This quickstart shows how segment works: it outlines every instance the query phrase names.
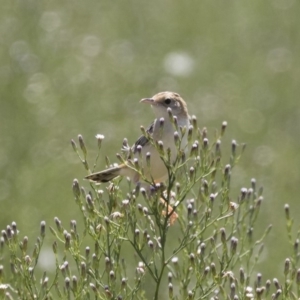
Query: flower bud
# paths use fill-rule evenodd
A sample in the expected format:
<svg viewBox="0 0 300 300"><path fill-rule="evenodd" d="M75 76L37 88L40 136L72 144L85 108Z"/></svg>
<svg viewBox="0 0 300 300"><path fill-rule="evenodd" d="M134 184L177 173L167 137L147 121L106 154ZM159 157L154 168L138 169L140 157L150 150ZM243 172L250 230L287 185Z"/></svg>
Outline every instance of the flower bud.
<svg viewBox="0 0 300 300"><path fill-rule="evenodd" d="M193 208L192 204L190 203L188 203L187 208L188 216L190 216L192 212Z"/></svg>
<svg viewBox="0 0 300 300"><path fill-rule="evenodd" d="M189 255L189 259L192 266L194 266L195 262L195 254L194 253L190 253Z"/></svg>
<svg viewBox="0 0 300 300"><path fill-rule="evenodd" d="M84 141L82 135L78 135L79 144L82 151L84 155L85 158L87 154L87 149L86 149Z"/></svg>
<svg viewBox="0 0 300 300"><path fill-rule="evenodd" d="M190 167L189 173L190 181L193 181L195 177L195 171L194 167Z"/></svg>
<svg viewBox="0 0 300 300"><path fill-rule="evenodd" d="M87 194L86 197L86 201L88 209L92 211L93 209L94 211L95 206L94 208L94 203L90 194Z"/></svg>
<svg viewBox="0 0 300 300"><path fill-rule="evenodd" d="M273 280L274 286L275 284L276 289L280 289L280 285L278 280L279 279L275 278Z"/></svg>
<svg viewBox="0 0 300 300"><path fill-rule="evenodd" d="M193 212L193 217L196 218L197 218L198 213L197 209L194 209Z"/></svg>
<svg viewBox="0 0 300 300"><path fill-rule="evenodd" d="M156 146L158 151L160 155L164 155L164 146L162 141L161 140L157 142L156 141Z"/></svg>
<svg viewBox="0 0 300 300"><path fill-rule="evenodd" d="M85 255L87 262L89 259L90 254L91 250L90 247L85 247Z"/></svg>
<svg viewBox="0 0 300 300"><path fill-rule="evenodd" d="M209 197L210 199L210 207L212 207L215 200L216 196L215 194L211 193Z"/></svg>
<svg viewBox="0 0 300 300"><path fill-rule="evenodd" d="M179 148L180 140L179 133L176 131L174 133L174 142L177 148L178 146Z"/></svg>
<svg viewBox="0 0 300 300"><path fill-rule="evenodd" d="M127 284L127 282L126 278L122 278L121 281L121 285L122 289L125 289Z"/></svg>
<svg viewBox="0 0 300 300"><path fill-rule="evenodd" d="M173 284L170 282L169 281L168 287L169 295L169 299L173 299Z"/></svg>
<svg viewBox="0 0 300 300"><path fill-rule="evenodd" d="M152 250L153 250L154 246L153 242L151 241L153 240L149 240L148 243L149 248Z"/></svg>
<svg viewBox="0 0 300 300"><path fill-rule="evenodd" d="M200 247L200 254L203 258L205 254L206 244L205 243L201 243L199 249Z"/></svg>
<svg viewBox="0 0 300 300"><path fill-rule="evenodd" d="M253 178L251 180L251 187L255 192L256 188L256 180L257 179Z"/></svg>
<svg viewBox="0 0 300 300"><path fill-rule="evenodd" d="M76 199L80 198L80 190L79 183L77 179L74 179L73 182L72 187L73 193Z"/></svg>
<svg viewBox="0 0 300 300"><path fill-rule="evenodd" d="M231 253L232 255L236 254L237 247L238 241L238 239L234 237L232 237L231 240Z"/></svg>
<svg viewBox="0 0 300 300"><path fill-rule="evenodd" d="M78 285L78 281L76 276L74 274L72 277L72 286L74 291L77 291Z"/></svg>
<svg viewBox="0 0 300 300"><path fill-rule="evenodd" d="M173 276L172 272L168 272L168 282L171 283L172 282L172 278Z"/></svg>
<svg viewBox="0 0 300 300"><path fill-rule="evenodd" d="M240 201L242 201L246 198L247 192L247 188L241 188L241 192Z"/></svg>
<svg viewBox="0 0 300 300"><path fill-rule="evenodd" d="M57 228L60 233L64 232L63 231L63 229L61 225L61 221L56 217L55 216L54 220Z"/></svg>
<svg viewBox="0 0 300 300"><path fill-rule="evenodd" d="M247 234L250 241L252 240L253 232L253 227L250 227L249 229L248 227Z"/></svg>
<svg viewBox="0 0 300 300"><path fill-rule="evenodd" d="M208 193L208 189L209 189L207 180L203 180L202 183L204 191L204 193L207 197Z"/></svg>
<svg viewBox="0 0 300 300"><path fill-rule="evenodd" d="M262 283L262 275L263 274L259 273L257 275L257 287L260 287Z"/></svg>
<svg viewBox="0 0 300 300"><path fill-rule="evenodd" d="M263 200L264 199L263 196L259 196L256 202L256 203L255 207L258 208L260 207Z"/></svg>
<svg viewBox="0 0 300 300"><path fill-rule="evenodd" d="M205 138L207 138L207 129L205 126L202 130L202 136L203 140Z"/></svg>
<svg viewBox="0 0 300 300"><path fill-rule="evenodd" d="M66 290L70 290L70 279L71 278L67 277L65 279L65 284Z"/></svg>
<svg viewBox="0 0 300 300"><path fill-rule="evenodd" d="M225 228L221 228L220 230L221 236L221 241L224 245L226 242L226 233Z"/></svg>
<svg viewBox="0 0 300 300"><path fill-rule="evenodd" d="M172 110L169 106L167 109L167 110L169 117L170 120L173 125L174 123L174 122Z"/></svg>
<svg viewBox="0 0 300 300"><path fill-rule="evenodd" d="M237 144L236 140L232 140L231 147L231 153L234 158L236 156L236 152Z"/></svg>
<svg viewBox="0 0 300 300"><path fill-rule="evenodd" d="M112 269L109 273L110 280L113 281L116 279L115 274L113 270Z"/></svg>
<svg viewBox="0 0 300 300"><path fill-rule="evenodd" d="M40 226L40 233L43 238L45 236L45 232L46 222L45 221L41 221Z"/></svg>
<svg viewBox="0 0 300 300"><path fill-rule="evenodd" d="M136 170L140 170L139 160L136 158L133 159L134 167Z"/></svg>
<svg viewBox="0 0 300 300"><path fill-rule="evenodd" d="M71 235L68 233L66 233L65 236L65 249L68 250L70 248L71 244Z"/></svg>
<svg viewBox="0 0 300 300"><path fill-rule="evenodd" d="M253 189L251 188L250 187L247 191L247 200L249 200L253 194Z"/></svg>
<svg viewBox="0 0 300 300"><path fill-rule="evenodd" d="M152 153L148 152L146 154L146 159L147 167L150 168L150 164L151 154Z"/></svg>
<svg viewBox="0 0 300 300"><path fill-rule="evenodd" d="M125 160L124 160L123 156L118 153L116 153L116 155L117 159L121 162L119 163L124 163Z"/></svg>
<svg viewBox="0 0 300 300"><path fill-rule="evenodd" d="M217 273L215 263L212 262L210 266L210 269L213 276L215 277Z"/></svg>
<svg viewBox="0 0 300 300"><path fill-rule="evenodd" d="M173 120L176 131L178 131L178 127L179 129L178 124L178 120L176 116L173 116Z"/></svg>
<svg viewBox="0 0 300 300"><path fill-rule="evenodd" d="M144 215L149 215L148 208L147 207L143 207L143 211Z"/></svg>
<svg viewBox="0 0 300 300"><path fill-rule="evenodd" d="M184 164L186 160L186 156L185 152L182 152L181 155L181 162Z"/></svg>
<svg viewBox="0 0 300 300"><path fill-rule="evenodd" d="M108 285L104 286L104 290L106 295L106 299L112 299L113 296L111 291L110 291L108 286L106 286Z"/></svg>
<svg viewBox="0 0 300 300"><path fill-rule="evenodd" d="M97 294L97 288L95 284L93 283L89 283L89 285L95 294L96 292Z"/></svg>
<svg viewBox="0 0 300 300"><path fill-rule="evenodd" d="M108 273L111 269L111 262L109 257L105 257L105 262L106 270Z"/></svg>
<svg viewBox="0 0 300 300"><path fill-rule="evenodd" d="M13 221L11 225L12 228L16 235L18 233L17 229L17 225L16 222Z"/></svg>
<svg viewBox="0 0 300 300"><path fill-rule="evenodd" d="M206 138L204 138L203 141L203 149L206 150L207 150L209 143L208 139Z"/></svg>
<svg viewBox="0 0 300 300"><path fill-rule="evenodd" d="M230 289L230 297L232 300L236 292L236 287L234 281L232 284L231 282Z"/></svg>
<svg viewBox="0 0 300 300"><path fill-rule="evenodd" d="M7 225L6 230L6 232L8 239L11 239L13 234L12 231L11 227L9 226L11 225Z"/></svg>
<svg viewBox="0 0 300 300"><path fill-rule="evenodd" d="M105 136L101 134L98 134L94 137L96 137L98 143L98 147L100 150L102 143L102 142L105 137Z"/></svg>
<svg viewBox="0 0 300 300"><path fill-rule="evenodd" d="M193 135L193 128L194 128L191 124L188 128L188 141L189 143L192 139Z"/></svg>
<svg viewBox="0 0 300 300"><path fill-rule="evenodd" d="M288 274L289 274L291 261L290 260L288 257L285 261L284 268L284 273L286 277Z"/></svg>
<svg viewBox="0 0 300 300"><path fill-rule="evenodd" d="M179 261L178 257L173 257L171 260L172 263L176 266L178 266L178 259Z"/></svg>
<svg viewBox="0 0 300 300"><path fill-rule="evenodd" d="M70 222L70 226L73 231L76 232L77 232L77 224L76 220L71 220Z"/></svg>
<svg viewBox="0 0 300 300"><path fill-rule="evenodd" d="M284 208L285 210L286 219L289 220L290 220L290 209L288 204L285 204Z"/></svg>
<svg viewBox="0 0 300 300"><path fill-rule="evenodd" d="M136 152L138 153L139 157L141 157L142 151L142 146L140 145L139 144L136 148Z"/></svg>
<svg viewBox="0 0 300 300"><path fill-rule="evenodd" d="M256 289L256 294L259 298L259 300L266 289L265 287L259 287L257 288Z"/></svg>
<svg viewBox="0 0 300 300"><path fill-rule="evenodd" d="M22 244L22 249L23 253L26 253L27 252L28 242L28 238L26 235L23 239Z"/></svg>
<svg viewBox="0 0 300 300"><path fill-rule="evenodd" d="M197 129L198 127L197 123L197 119L195 115L193 115L191 119L193 128Z"/></svg>
<svg viewBox="0 0 300 300"><path fill-rule="evenodd" d="M221 146L221 142L222 141L218 140L216 142L215 148L215 152L216 156L220 156L221 155L221 151L220 146Z"/></svg>
<svg viewBox="0 0 300 300"><path fill-rule="evenodd" d="M84 198L86 198L86 194L87 194L84 188L85 187L82 187L80 188L81 194L83 197Z"/></svg>
<svg viewBox="0 0 300 300"><path fill-rule="evenodd" d="M81 277L84 278L86 277L87 272L86 267L86 263L85 262L81 262L80 269L81 273Z"/></svg>
<svg viewBox="0 0 300 300"><path fill-rule="evenodd" d="M160 132L162 132L164 127L164 123L165 121L163 117L159 119L159 128Z"/></svg>
<svg viewBox="0 0 300 300"><path fill-rule="evenodd" d="M195 142L195 144L194 142L191 148L190 156L192 156L196 157L198 154L198 143Z"/></svg>
<svg viewBox="0 0 300 300"><path fill-rule="evenodd" d="M240 268L239 272L240 276L240 283L243 285L245 282L245 273L243 268Z"/></svg>
<svg viewBox="0 0 300 300"><path fill-rule="evenodd" d="M77 146L74 140L72 138L71 140L71 144L74 151L77 152L78 150L77 151Z"/></svg>
<svg viewBox="0 0 300 300"><path fill-rule="evenodd" d="M231 165L227 164L225 167L224 172L225 178L228 178L230 175L231 169Z"/></svg>
<svg viewBox="0 0 300 300"><path fill-rule="evenodd" d="M94 269L98 269L99 267L99 261L96 254L94 252L92 255L92 265Z"/></svg>
<svg viewBox="0 0 300 300"><path fill-rule="evenodd" d="M143 135L146 137L149 135L143 126L140 126L140 129Z"/></svg>
<svg viewBox="0 0 300 300"><path fill-rule="evenodd" d="M221 136L223 136L227 127L227 122L225 121L223 121L221 129Z"/></svg>

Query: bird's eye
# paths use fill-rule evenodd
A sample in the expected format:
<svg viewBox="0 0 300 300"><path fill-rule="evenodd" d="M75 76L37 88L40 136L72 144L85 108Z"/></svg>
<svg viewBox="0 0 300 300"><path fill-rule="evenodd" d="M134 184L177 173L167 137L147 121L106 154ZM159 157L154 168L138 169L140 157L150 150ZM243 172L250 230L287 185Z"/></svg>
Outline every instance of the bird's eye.
<svg viewBox="0 0 300 300"><path fill-rule="evenodd" d="M171 103L171 99L167 98L169 99L165 99L164 102L165 104L169 105Z"/></svg>

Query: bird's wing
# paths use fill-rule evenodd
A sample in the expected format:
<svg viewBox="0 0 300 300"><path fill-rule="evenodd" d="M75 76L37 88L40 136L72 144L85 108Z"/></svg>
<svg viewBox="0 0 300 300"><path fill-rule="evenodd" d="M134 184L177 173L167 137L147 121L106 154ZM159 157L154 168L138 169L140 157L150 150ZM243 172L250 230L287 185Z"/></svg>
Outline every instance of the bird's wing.
<svg viewBox="0 0 300 300"><path fill-rule="evenodd" d="M140 146L144 147L149 141L147 137L143 135L141 136L140 136L133 146L132 149L133 153L136 153L138 145L139 146ZM146 129L146 132L151 136L153 135L154 127L155 119L150 126Z"/></svg>

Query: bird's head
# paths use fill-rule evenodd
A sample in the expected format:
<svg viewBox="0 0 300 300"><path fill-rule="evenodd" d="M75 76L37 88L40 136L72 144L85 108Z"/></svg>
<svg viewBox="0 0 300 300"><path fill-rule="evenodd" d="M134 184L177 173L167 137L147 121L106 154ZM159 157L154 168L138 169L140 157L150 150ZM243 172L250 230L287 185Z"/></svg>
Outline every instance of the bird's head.
<svg viewBox="0 0 300 300"><path fill-rule="evenodd" d="M151 104L152 107L157 118L164 117L165 119L168 115L168 111L166 109L171 108L173 115L179 117L188 115L187 106L185 102L181 97L179 94L172 92L161 92L151 97L153 98L145 98L140 101L142 103L146 103Z"/></svg>

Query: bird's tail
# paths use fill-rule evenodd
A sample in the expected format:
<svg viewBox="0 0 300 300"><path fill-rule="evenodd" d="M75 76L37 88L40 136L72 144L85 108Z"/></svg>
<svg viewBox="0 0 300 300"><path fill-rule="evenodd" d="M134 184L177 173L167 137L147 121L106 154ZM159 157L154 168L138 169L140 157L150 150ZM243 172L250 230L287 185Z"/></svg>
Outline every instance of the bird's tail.
<svg viewBox="0 0 300 300"><path fill-rule="evenodd" d="M120 166L112 167L102 171L91 174L84 178L95 182L103 183L108 182L122 174L121 173L122 168L123 170L123 165Z"/></svg>

